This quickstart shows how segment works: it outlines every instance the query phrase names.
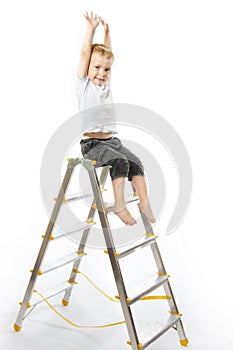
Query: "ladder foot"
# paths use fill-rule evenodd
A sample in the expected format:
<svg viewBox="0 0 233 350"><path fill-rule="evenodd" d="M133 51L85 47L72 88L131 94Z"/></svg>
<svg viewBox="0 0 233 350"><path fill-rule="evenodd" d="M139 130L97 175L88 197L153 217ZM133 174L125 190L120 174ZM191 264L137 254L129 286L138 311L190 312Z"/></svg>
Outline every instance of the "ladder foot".
<svg viewBox="0 0 233 350"><path fill-rule="evenodd" d="M22 327L21 327L16 324L14 324L14 330L18 332L21 331Z"/></svg>
<svg viewBox="0 0 233 350"><path fill-rule="evenodd" d="M183 346L187 346L189 342L187 338L186 339L180 340L180 344Z"/></svg>
<svg viewBox="0 0 233 350"><path fill-rule="evenodd" d="M69 301L67 301L64 299L62 299L62 303L64 306L68 306L69 305Z"/></svg>

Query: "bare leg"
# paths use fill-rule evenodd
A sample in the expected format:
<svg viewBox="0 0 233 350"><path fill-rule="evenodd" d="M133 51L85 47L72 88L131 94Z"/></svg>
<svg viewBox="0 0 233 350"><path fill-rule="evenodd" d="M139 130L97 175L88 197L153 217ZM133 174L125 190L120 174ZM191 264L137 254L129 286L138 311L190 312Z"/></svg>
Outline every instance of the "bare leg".
<svg viewBox="0 0 233 350"><path fill-rule="evenodd" d="M114 194L115 202L113 210L116 215L127 225L133 225L137 222L136 221L131 215L129 211L127 210L124 197L125 179L125 177L122 177L112 180L113 190Z"/></svg>
<svg viewBox="0 0 233 350"><path fill-rule="evenodd" d="M139 209L145 214L149 221L153 223L156 221L153 215L150 205L148 197L146 182L144 176L133 176L132 179L133 186L134 186L136 190L139 197Z"/></svg>

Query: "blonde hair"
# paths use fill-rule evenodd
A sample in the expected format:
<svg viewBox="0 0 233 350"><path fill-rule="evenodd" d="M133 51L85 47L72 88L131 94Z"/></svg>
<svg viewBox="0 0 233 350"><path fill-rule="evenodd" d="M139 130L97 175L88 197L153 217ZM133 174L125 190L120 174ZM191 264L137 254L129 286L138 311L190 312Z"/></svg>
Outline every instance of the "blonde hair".
<svg viewBox="0 0 233 350"><path fill-rule="evenodd" d="M96 53L107 58L108 59L114 58L114 55L110 48L103 44L99 44L97 43L92 45L92 54L95 53Z"/></svg>

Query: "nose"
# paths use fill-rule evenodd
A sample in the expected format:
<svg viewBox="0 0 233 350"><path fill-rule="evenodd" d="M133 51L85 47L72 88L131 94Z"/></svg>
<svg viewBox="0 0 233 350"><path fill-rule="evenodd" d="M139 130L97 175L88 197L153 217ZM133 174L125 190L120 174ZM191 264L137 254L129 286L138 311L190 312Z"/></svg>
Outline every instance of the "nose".
<svg viewBox="0 0 233 350"><path fill-rule="evenodd" d="M105 72L104 68L100 68L99 73L101 76L105 76Z"/></svg>

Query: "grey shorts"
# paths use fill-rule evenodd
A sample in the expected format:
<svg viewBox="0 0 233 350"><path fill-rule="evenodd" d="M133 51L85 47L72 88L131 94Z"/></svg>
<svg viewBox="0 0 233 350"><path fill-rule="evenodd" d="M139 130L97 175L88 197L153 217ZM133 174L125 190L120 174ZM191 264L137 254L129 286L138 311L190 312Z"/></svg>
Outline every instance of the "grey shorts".
<svg viewBox="0 0 233 350"><path fill-rule="evenodd" d="M92 160L96 160L96 167L99 167L107 165L111 165L110 171L110 175L112 180L121 177L128 177L129 181L131 181L133 176L144 176L144 169L140 159L121 143L120 139L116 137L112 137L107 139L99 139L95 138L85 139L81 140L81 149L83 157Z"/></svg>

